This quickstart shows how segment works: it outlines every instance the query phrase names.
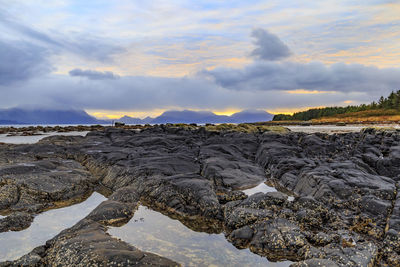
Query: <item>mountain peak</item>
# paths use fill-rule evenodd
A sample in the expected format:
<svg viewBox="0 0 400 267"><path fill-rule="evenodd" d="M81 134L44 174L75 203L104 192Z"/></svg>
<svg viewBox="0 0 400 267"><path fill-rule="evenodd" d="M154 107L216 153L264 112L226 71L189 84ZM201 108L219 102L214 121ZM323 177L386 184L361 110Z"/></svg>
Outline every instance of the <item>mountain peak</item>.
<svg viewBox="0 0 400 267"><path fill-rule="evenodd" d="M152 121L152 123L211 123L240 123L251 122L268 121L273 119L273 115L263 110L246 110L230 115L232 116L220 115L216 115L215 113L208 111L196 111L188 110L176 111L172 110L170 111L166 111Z"/></svg>
<svg viewBox="0 0 400 267"><path fill-rule="evenodd" d="M123 122L127 124L144 124L151 123L155 124L174 123L238 123L251 122L268 121L272 119L273 115L261 110L244 110L231 115L232 116L218 115L209 111L202 111L184 110L180 111L174 110L164 111L160 116L155 118L147 117L143 119L131 117L126 115L115 121ZM88 114L84 110L68 109L57 110L45 109L34 109L13 108L0 110L0 124L91 124L106 123L106 121L96 119Z"/></svg>
<svg viewBox="0 0 400 267"><path fill-rule="evenodd" d="M36 109L32 108L26 109L17 107L17 108L4 109L0 110L0 120L5 121L13 121L17 124L97 124L102 122L93 117L88 114L83 110L69 109L50 109L38 108Z"/></svg>

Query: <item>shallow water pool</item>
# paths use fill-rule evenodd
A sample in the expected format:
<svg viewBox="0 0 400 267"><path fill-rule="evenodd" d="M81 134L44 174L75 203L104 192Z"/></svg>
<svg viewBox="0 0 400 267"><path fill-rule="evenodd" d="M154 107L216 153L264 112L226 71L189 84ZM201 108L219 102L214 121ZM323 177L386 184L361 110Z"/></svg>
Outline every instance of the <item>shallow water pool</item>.
<svg viewBox="0 0 400 267"><path fill-rule="evenodd" d="M247 189L243 190L242 190L246 195L250 196L257 193L262 192L260 193L277 192L277 189L273 187L269 186L263 182L258 185L252 188Z"/></svg>
<svg viewBox="0 0 400 267"><path fill-rule="evenodd" d="M15 260L28 253L37 246L44 245L46 241L56 236L59 232L72 226L85 217L104 200L107 198L95 191L88 199L78 204L62 208L50 210L42 213L36 216L31 226L23 231L13 232L12 231L0 233L0 262L10 260Z"/></svg>
<svg viewBox="0 0 400 267"><path fill-rule="evenodd" d="M108 233L123 240L144 251L151 252L173 260L180 263L184 266L265 266L278 267L289 266L291 262L286 261L277 263L269 262L266 258L255 254L246 249L239 250L226 240L224 234L209 234L201 232L197 232L190 229L177 220L172 219L160 213L140 205L133 218L126 225L119 227L110 227Z"/></svg>

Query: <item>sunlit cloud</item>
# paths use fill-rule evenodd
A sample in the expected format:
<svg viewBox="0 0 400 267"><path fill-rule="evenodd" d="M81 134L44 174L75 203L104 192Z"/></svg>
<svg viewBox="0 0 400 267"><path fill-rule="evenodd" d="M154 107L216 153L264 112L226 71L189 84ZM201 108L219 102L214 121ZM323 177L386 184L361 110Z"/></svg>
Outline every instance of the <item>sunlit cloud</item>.
<svg viewBox="0 0 400 267"><path fill-rule="evenodd" d="M310 90L301 89L297 89L295 90L289 90L285 91L285 93L290 94L320 94L335 93L335 91L326 91Z"/></svg>
<svg viewBox="0 0 400 267"><path fill-rule="evenodd" d="M85 109L99 117L115 118L125 114L134 117L157 116L169 109L207 110L226 115L245 109L251 108L284 113L325 105L342 105L369 102L398 88L400 74L400 3L393 1L352 1L338 0L293 2L276 0L268 1L163 1L159 0L143 2L125 0L115 1L80 1L60 0L48 1L0 0L0 49L8 53L0 53L0 107L32 105L67 106ZM273 39L279 49L270 55ZM75 76L70 76L69 71L81 69ZM261 34L251 36L258 29Z"/></svg>

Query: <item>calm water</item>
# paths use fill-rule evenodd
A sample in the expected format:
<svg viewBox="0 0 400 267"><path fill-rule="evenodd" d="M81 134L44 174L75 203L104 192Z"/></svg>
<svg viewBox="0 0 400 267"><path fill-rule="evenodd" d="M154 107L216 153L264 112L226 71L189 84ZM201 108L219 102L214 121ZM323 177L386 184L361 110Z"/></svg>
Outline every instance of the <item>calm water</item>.
<svg viewBox="0 0 400 267"><path fill-rule="evenodd" d="M144 251L151 252L168 258L178 262L186 266L268 266L277 267L290 266L290 261L276 263L270 262L265 258L252 253L248 249L240 250L236 248L228 242L223 234L209 234L200 232L196 232L186 227L180 222L153 210L140 206L131 220L126 225L119 227L110 227L109 232L112 236L117 237Z"/></svg>
<svg viewBox="0 0 400 267"><path fill-rule="evenodd" d="M36 143L40 140L46 137L58 135L59 136L87 136L85 135L89 132L88 131L84 131L80 132L76 131L77 132L65 132L61 133L57 132L52 132L44 133L40 135L30 136L7 136L7 134L0 134L0 142L14 144L31 144Z"/></svg>
<svg viewBox="0 0 400 267"><path fill-rule="evenodd" d="M0 125L0 128L5 128L12 127L17 128L32 127L36 127L40 126L45 127L54 127L61 126L59 127L77 126L90 126L95 125L108 126L112 126L111 122L107 124L15 124L11 125L3 124Z"/></svg>
<svg viewBox="0 0 400 267"><path fill-rule="evenodd" d="M269 186L263 182L256 186L255 187L243 190L242 191L248 196L255 195L253 194L260 193L277 192L277 189L274 187ZM288 201L294 201L295 198L292 196L288 196Z"/></svg>
<svg viewBox="0 0 400 267"><path fill-rule="evenodd" d="M0 233L0 262L8 260L14 260L28 253L37 246L44 245L46 241L56 236L59 232L72 226L85 217L106 198L98 193L94 192L88 199L81 203L67 207L46 211L36 216L31 226L27 229L16 232L9 231L9 232Z"/></svg>
<svg viewBox="0 0 400 267"><path fill-rule="evenodd" d="M295 132L316 133L316 132L332 134L335 133L341 133L358 132L362 130L363 128L372 127L390 127L398 129L400 129L400 125L396 124L390 124L386 125L382 124L380 125L349 125L343 126L329 125L325 125L303 126L297 126L299 125L291 126L284 126Z"/></svg>
<svg viewBox="0 0 400 267"><path fill-rule="evenodd" d="M277 190L273 187L266 185L265 182L263 182L258 185L252 188L247 189L243 190L242 190L246 195L250 196L256 193L262 192L261 193L273 192L277 192Z"/></svg>

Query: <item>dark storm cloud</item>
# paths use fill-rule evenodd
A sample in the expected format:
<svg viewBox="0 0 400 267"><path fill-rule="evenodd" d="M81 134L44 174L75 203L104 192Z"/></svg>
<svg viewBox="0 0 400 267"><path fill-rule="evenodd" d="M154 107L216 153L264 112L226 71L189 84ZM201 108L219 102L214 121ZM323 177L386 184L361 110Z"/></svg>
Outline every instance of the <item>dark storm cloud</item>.
<svg viewBox="0 0 400 267"><path fill-rule="evenodd" d="M394 90L399 88L400 82L400 69L384 68L380 69L376 67L368 66L357 64L345 64L341 63L330 65L326 65L319 62L306 63L288 62L256 62L241 69L224 68L220 68L200 73L212 78L220 86L233 90L261 91L272 90L293 90L300 89L324 91L357 92L372 92L378 90Z"/></svg>
<svg viewBox="0 0 400 267"><path fill-rule="evenodd" d="M257 47L250 53L254 58L263 60L272 61L280 60L288 57L292 54L289 48L281 41L277 35L273 34L266 30L258 28L253 30L251 36L256 39L254 43Z"/></svg>
<svg viewBox="0 0 400 267"><path fill-rule="evenodd" d="M268 107L270 109L285 106L297 107L308 106L332 105L342 101L356 98L360 99L359 95L355 94L335 93L326 93L322 98L320 94L310 95L299 95L289 94L282 91L239 91L223 88L208 80L193 78L177 78L143 77L126 76L119 79L93 80L87 79L76 79L63 75L49 75L41 77L37 77L24 84L18 84L12 87L0 87L2 94L0 101L0 106L4 107L21 106L58 108L63 107L82 109L123 110L135 110L174 109L178 108L189 109L203 109L220 110L234 107L238 109L256 109ZM374 100L378 97L372 94L365 96L366 102Z"/></svg>
<svg viewBox="0 0 400 267"><path fill-rule="evenodd" d="M87 59L103 62L112 62L112 56L126 51L124 47L110 43L103 38L86 33L85 34L77 33L69 34L68 36L61 33L53 33L50 35L39 31L27 25L21 23L10 16L4 11L0 10L0 26L4 26L5 29L28 39L32 42L40 42L41 45L46 45L49 52L55 54L64 51L72 53Z"/></svg>
<svg viewBox="0 0 400 267"><path fill-rule="evenodd" d="M25 42L19 41L8 42L8 43L0 41L0 85L8 85L19 81L23 81L37 75L45 73L52 69L46 59L47 50L45 48Z"/></svg>
<svg viewBox="0 0 400 267"><path fill-rule="evenodd" d="M69 75L75 77L85 77L92 80L100 80L111 79L115 79L119 78L119 75L114 74L113 72L107 71L103 72L91 70L83 70L78 68L70 71L69 70Z"/></svg>

